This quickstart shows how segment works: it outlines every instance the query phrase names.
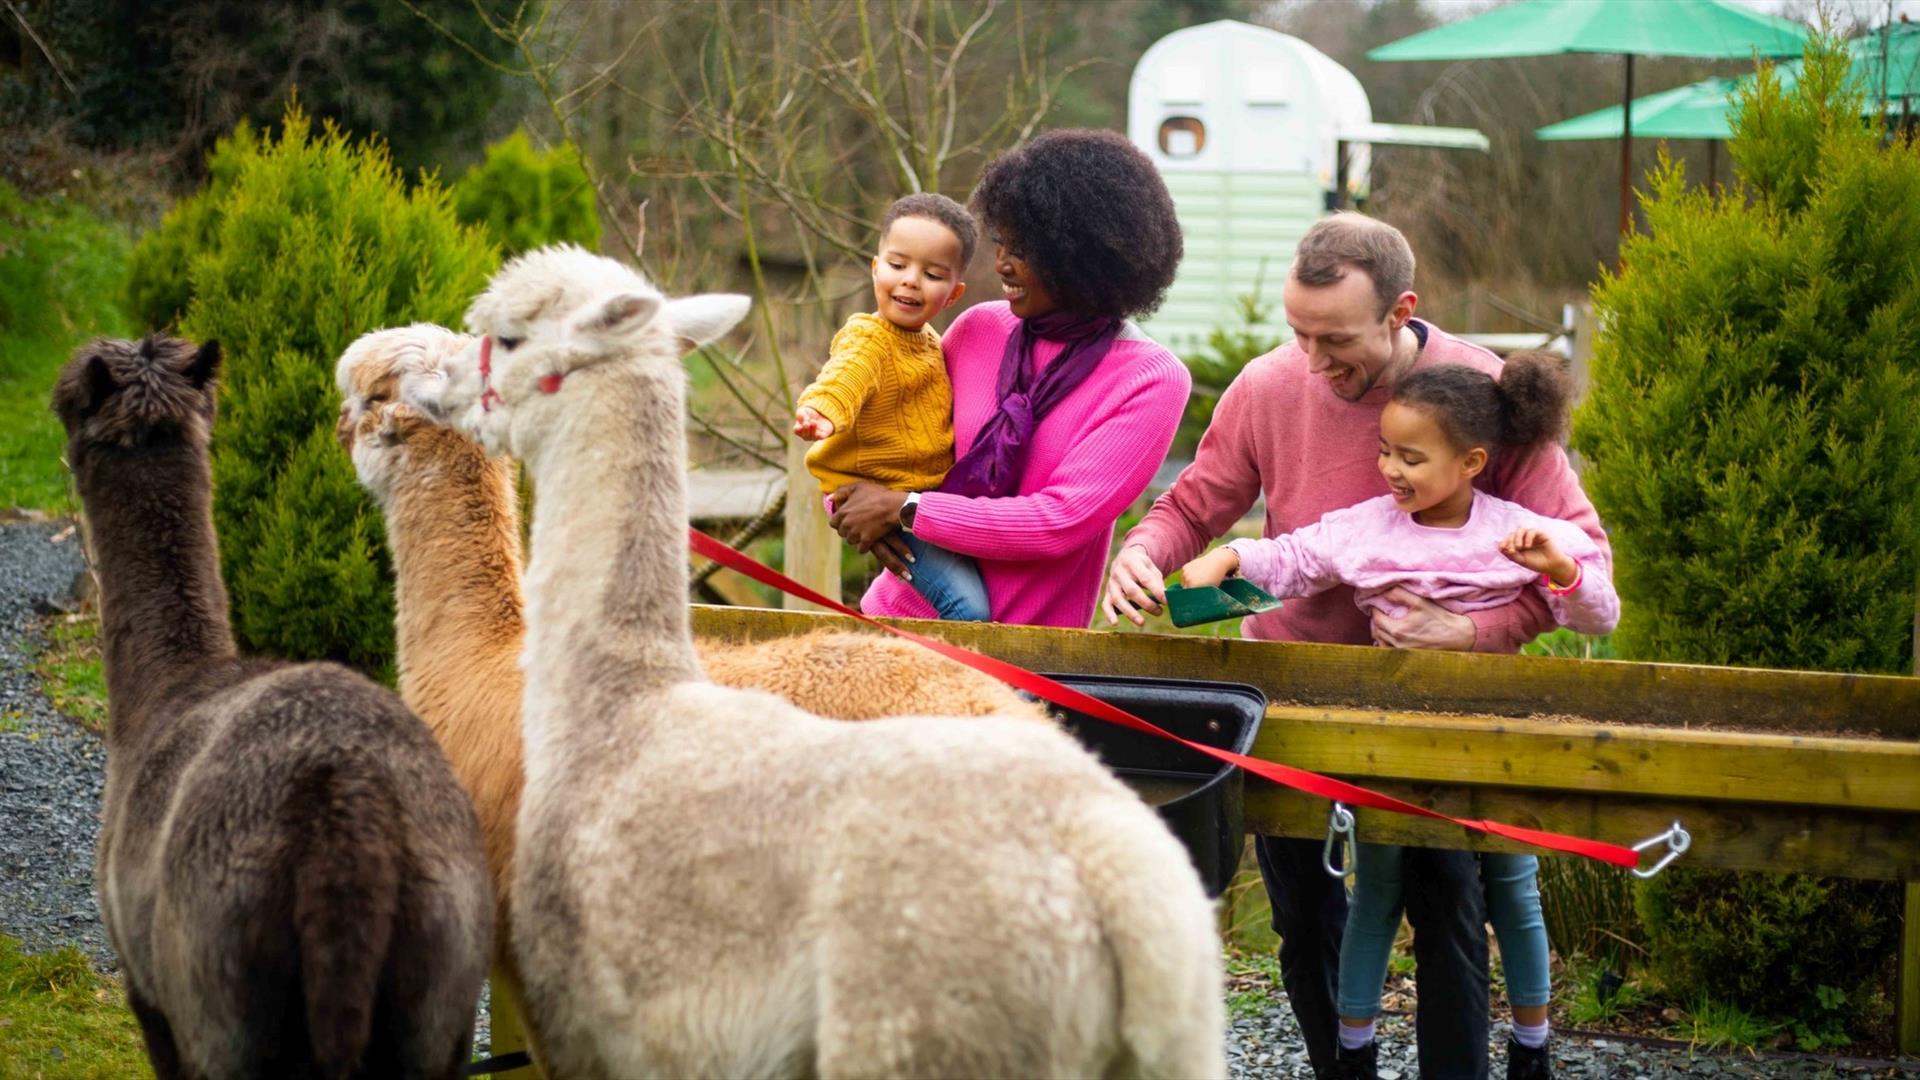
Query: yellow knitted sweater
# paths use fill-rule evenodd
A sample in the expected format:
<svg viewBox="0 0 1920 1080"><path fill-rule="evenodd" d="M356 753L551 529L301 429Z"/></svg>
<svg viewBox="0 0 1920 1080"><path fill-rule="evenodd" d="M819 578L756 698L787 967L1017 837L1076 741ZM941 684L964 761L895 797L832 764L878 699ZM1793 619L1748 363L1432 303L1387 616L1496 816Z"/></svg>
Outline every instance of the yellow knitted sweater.
<svg viewBox="0 0 1920 1080"><path fill-rule="evenodd" d="M902 329L874 313L854 314L832 339L828 361L796 404L814 408L833 423L835 432L811 447L805 462L826 493L855 480L869 480L900 491L933 490L953 465L952 393L937 332L929 326L913 333Z"/></svg>

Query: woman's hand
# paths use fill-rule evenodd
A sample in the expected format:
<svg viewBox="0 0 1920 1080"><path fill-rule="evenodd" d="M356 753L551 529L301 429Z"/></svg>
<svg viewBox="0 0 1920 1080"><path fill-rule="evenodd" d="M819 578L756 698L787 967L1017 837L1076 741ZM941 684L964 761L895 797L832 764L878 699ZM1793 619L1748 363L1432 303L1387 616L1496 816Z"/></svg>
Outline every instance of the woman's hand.
<svg viewBox="0 0 1920 1080"><path fill-rule="evenodd" d="M1207 553L1189 562L1181 569L1181 584L1186 587L1201 587L1217 585L1238 570L1240 565L1239 555L1232 548L1223 546Z"/></svg>
<svg viewBox="0 0 1920 1080"><path fill-rule="evenodd" d="M1547 533L1538 529L1524 527L1516 530L1500 543L1499 550L1508 559L1535 572L1547 575L1554 585L1564 588L1572 584L1578 576L1578 567L1574 560L1562 552Z"/></svg>
<svg viewBox="0 0 1920 1080"><path fill-rule="evenodd" d="M1376 644L1393 648L1418 648L1463 651L1471 650L1477 637L1476 625L1468 616L1451 612L1430 600L1397 586L1383 594L1383 599L1402 608L1402 613L1396 617L1374 608L1371 619L1372 635Z"/></svg>
<svg viewBox="0 0 1920 1080"><path fill-rule="evenodd" d="M795 435L808 441L817 441L831 436L836 429L833 422L815 409L806 406L802 406L796 410L792 431Z"/></svg>
<svg viewBox="0 0 1920 1080"><path fill-rule="evenodd" d="M863 554L871 553L888 569L907 580L912 580L909 565L913 558L903 538L899 534L900 512L907 495L868 481L857 481L834 490L828 497L833 508L829 520L841 537Z"/></svg>
<svg viewBox="0 0 1920 1080"><path fill-rule="evenodd" d="M1137 626L1144 626L1145 619L1141 610L1158 615L1161 610L1160 602L1164 600L1164 580L1143 545L1133 544L1123 548L1111 565L1105 595L1100 608L1111 626L1116 624L1121 613Z"/></svg>

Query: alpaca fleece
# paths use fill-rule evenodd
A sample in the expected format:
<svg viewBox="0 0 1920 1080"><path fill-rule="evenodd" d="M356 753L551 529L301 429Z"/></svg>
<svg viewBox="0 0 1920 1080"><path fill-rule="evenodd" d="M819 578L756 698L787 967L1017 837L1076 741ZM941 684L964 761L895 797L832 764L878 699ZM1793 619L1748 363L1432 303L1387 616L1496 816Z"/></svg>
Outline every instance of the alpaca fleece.
<svg viewBox="0 0 1920 1080"><path fill-rule="evenodd" d="M207 448L219 349L156 336L138 343L100 340L80 349L64 369L53 396L87 518L97 571L110 716L107 777L95 872L103 919L124 968L128 1001L141 1025L151 1063L159 1077L457 1077L468 1057L471 1019L491 942L493 909L476 817L433 737L396 696L353 672L331 664L290 664L239 657L231 636L212 523Z"/></svg>
<svg viewBox="0 0 1920 1080"><path fill-rule="evenodd" d="M848 725L815 716L769 694L706 681L687 626L682 343L714 340L746 312L743 297L665 298L628 268L577 249L554 247L520 257L500 273L467 314L480 338L437 376L402 376L403 398L524 462L539 493L528 572L523 718L527 774L512 876L513 950L549 1069L564 1076L1203 1076L1223 1074L1221 972L1211 907L1185 853L1150 810L1062 731L1024 719L895 717ZM480 350L491 351L491 376L480 374Z"/></svg>
<svg viewBox="0 0 1920 1080"><path fill-rule="evenodd" d="M468 346L470 339L436 326L418 325L364 334L343 353L336 370L343 403L335 434L355 463L357 475L382 508L396 572L396 626L400 694L436 735L478 811L499 905L496 932L503 975L517 998L521 987L508 953L513 838L523 779L520 730L522 619L520 526L511 459L489 457L475 441L396 400L401 374L444 373L444 360ZM867 634L821 631L790 639L738 644L704 640L696 643L708 675L721 684L764 689L823 715L850 720L941 710L958 715L1003 715L1045 719L1045 712L998 681L910 644Z"/></svg>

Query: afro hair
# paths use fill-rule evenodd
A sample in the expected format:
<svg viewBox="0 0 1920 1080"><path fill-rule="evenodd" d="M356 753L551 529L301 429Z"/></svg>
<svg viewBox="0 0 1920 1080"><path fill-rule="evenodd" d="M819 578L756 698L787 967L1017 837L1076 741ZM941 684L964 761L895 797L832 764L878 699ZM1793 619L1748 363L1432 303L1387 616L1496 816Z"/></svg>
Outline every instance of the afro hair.
<svg viewBox="0 0 1920 1080"><path fill-rule="evenodd" d="M1183 254L1182 235L1169 191L1152 162L1126 139L1114 132L1086 129L1051 131L990 161L972 197L972 206L993 235L1023 259L1063 310L1121 318L1151 314L1163 300Z"/></svg>

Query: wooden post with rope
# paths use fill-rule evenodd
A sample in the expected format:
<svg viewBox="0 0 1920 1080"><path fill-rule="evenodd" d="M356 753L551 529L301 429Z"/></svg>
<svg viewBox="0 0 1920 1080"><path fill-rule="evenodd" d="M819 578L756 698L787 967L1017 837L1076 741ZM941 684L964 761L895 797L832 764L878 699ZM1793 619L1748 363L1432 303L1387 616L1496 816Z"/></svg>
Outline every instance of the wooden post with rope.
<svg viewBox="0 0 1920 1080"><path fill-rule="evenodd" d="M784 524L784 573L832 599L840 600L840 565L842 542L828 521L818 482L805 466L805 456L811 444L797 437L789 437L786 445L787 491ZM783 597L783 607L792 610L818 611L817 606L794 597Z"/></svg>

